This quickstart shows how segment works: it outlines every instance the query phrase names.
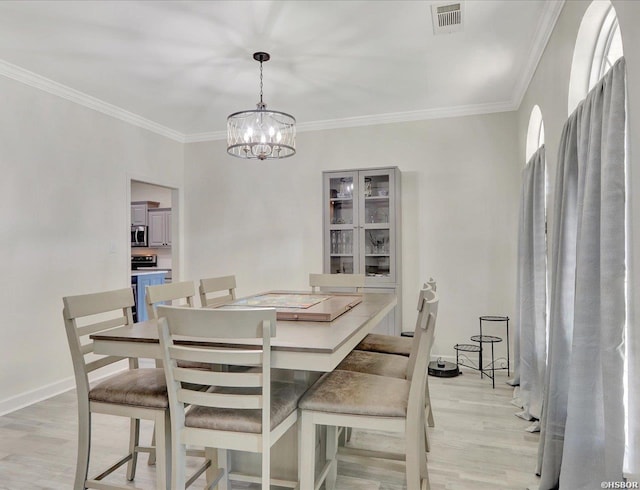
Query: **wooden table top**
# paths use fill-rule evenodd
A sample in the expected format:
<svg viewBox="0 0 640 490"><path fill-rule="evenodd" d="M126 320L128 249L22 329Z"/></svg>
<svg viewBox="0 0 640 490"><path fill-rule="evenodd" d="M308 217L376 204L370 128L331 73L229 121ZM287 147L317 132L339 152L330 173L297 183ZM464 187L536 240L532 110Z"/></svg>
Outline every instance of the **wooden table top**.
<svg viewBox="0 0 640 490"><path fill-rule="evenodd" d="M320 371L331 371L393 308L397 302L396 294L380 293L369 293L361 295L363 301L331 322L297 321L278 320L276 326L276 334L272 339L272 367L278 368ZM94 351L98 354L161 358L156 320L149 320L128 326L120 327L107 331L93 334L89 337L94 341ZM234 342L225 341L225 343L240 346L257 345L258 341L242 339ZM211 346L216 345L215 340L211 340ZM308 356L313 355L313 360Z"/></svg>

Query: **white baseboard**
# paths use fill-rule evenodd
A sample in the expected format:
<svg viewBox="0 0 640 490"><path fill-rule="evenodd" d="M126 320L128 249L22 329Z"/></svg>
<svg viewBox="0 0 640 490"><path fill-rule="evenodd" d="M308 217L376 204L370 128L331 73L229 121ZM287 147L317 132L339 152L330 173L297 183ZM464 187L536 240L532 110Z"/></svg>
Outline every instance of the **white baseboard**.
<svg viewBox="0 0 640 490"><path fill-rule="evenodd" d="M75 381L73 377L69 377L62 380L8 398L0 401L0 417L12 412L47 399L75 388Z"/></svg>
<svg viewBox="0 0 640 490"><path fill-rule="evenodd" d="M5 399L0 401L0 416L13 412L39 402L66 392L70 390L75 390L76 386L74 377L68 377L52 383ZM89 376L90 382L95 382L127 368L120 363L114 364L114 368L101 371L99 376Z"/></svg>

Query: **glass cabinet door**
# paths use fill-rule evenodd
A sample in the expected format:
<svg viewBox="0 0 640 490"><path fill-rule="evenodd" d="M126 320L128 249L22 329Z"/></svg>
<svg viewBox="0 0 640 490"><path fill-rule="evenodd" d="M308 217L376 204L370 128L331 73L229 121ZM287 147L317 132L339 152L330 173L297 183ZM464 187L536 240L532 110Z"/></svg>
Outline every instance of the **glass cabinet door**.
<svg viewBox="0 0 640 490"><path fill-rule="evenodd" d="M395 249L395 231L393 225L395 212L394 203L394 173L390 170L359 171L359 185L362 190L360 194L361 224L361 240L363 244L362 254L360 258L360 269L367 277L380 282L395 281L394 259Z"/></svg>
<svg viewBox="0 0 640 490"><path fill-rule="evenodd" d="M325 251L329 251L325 256L325 269L332 273L359 273L359 264L355 258L358 248L359 237L355 231L359 214L357 194L358 193L357 172L341 172L329 175L325 181L325 202L328 203L328 208L325 212L325 226L329 231L328 236L325 235Z"/></svg>
<svg viewBox="0 0 640 490"><path fill-rule="evenodd" d="M366 274L365 284L369 286L382 286L395 284L397 279L396 236L397 231L396 200L396 168L383 168L385 169L359 170L324 173L324 273Z"/></svg>

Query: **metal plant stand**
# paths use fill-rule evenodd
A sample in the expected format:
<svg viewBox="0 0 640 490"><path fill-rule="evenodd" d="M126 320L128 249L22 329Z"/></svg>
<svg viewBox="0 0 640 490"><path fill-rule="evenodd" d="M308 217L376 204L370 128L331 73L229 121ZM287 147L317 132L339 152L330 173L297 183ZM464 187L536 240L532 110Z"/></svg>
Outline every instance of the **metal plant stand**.
<svg viewBox="0 0 640 490"><path fill-rule="evenodd" d="M495 370L506 369L508 374L510 370L509 330L508 326L509 318L505 316L479 316L480 330L480 335L471 336L470 340L478 344L457 344L453 347L456 351L456 365L466 367L480 372L481 378L486 376L492 379L492 386L495 390ZM501 360L504 364L504 358L499 359L495 359L494 343L495 344L503 341L501 337L483 334L483 322L505 322L506 329L507 351L506 366L496 367L496 363ZM491 361L485 365L486 356L483 355L484 348L484 344L491 344ZM473 360L468 357L467 353L478 353L478 360L477 365Z"/></svg>

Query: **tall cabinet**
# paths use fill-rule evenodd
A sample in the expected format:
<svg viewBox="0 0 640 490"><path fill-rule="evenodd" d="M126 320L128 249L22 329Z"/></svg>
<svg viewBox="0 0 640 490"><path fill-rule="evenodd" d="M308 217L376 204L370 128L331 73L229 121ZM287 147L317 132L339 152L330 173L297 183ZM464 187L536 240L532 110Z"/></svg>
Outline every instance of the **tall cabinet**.
<svg viewBox="0 0 640 490"><path fill-rule="evenodd" d="M376 330L381 333L399 335L401 331L401 241L400 170L396 167L374 169L357 169L323 173L324 232L323 255L324 273L365 274L366 292L395 292L398 298L398 305L380 325Z"/></svg>

